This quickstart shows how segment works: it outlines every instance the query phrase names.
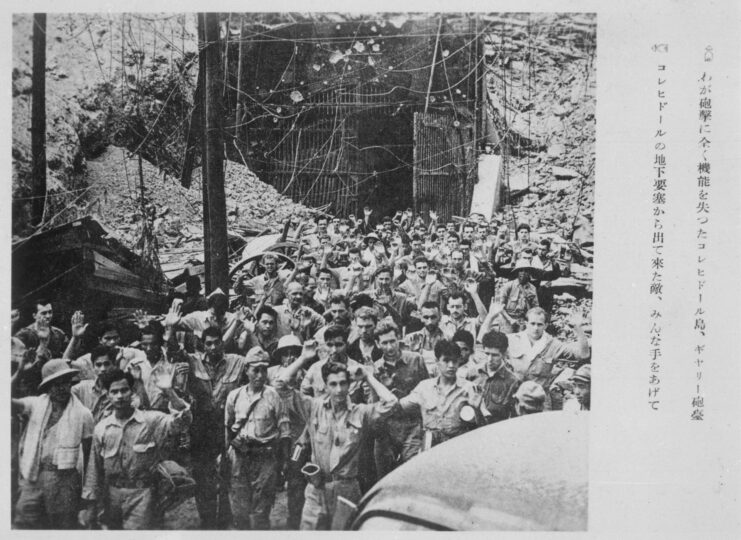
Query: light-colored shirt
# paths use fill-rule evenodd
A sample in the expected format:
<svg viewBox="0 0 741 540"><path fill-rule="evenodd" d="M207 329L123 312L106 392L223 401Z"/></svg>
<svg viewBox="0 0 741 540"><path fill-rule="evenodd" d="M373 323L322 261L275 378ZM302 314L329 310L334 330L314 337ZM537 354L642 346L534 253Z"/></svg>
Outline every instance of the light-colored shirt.
<svg viewBox="0 0 741 540"><path fill-rule="evenodd" d="M346 409L334 412L329 396L321 398L310 398L309 407L310 413L308 423L308 429L312 447L312 462L318 465L324 474L333 474L341 478L355 479L358 474L358 460L364 440L371 435L370 430L372 424L392 413L397 403L396 397L391 401L381 401L371 404L355 404L348 401Z"/></svg>
<svg viewBox="0 0 741 540"><path fill-rule="evenodd" d="M419 353L423 350L434 351L435 345L441 340L445 339L445 336L442 330L438 326L434 332L430 333L427 328L423 328L415 332L411 332L404 338L404 342L410 351Z"/></svg>
<svg viewBox="0 0 741 540"><path fill-rule="evenodd" d="M425 430L437 431L441 433L444 438L450 438L460 434L467 430L468 426L460 419L460 409L474 397L474 387L467 381L459 379L450 387L444 388L440 383L440 377L422 380L409 395L400 399L399 403L403 410L408 411L418 410L422 417L423 426Z"/></svg>
<svg viewBox="0 0 741 540"><path fill-rule="evenodd" d="M420 302L423 287L425 286L425 280L420 279L413 275L412 275L399 285L398 290L404 293L419 307L421 307ZM439 302L440 294L445 288L444 284L438 280L430 285L430 290L428 294L427 301L435 302L435 303Z"/></svg>
<svg viewBox="0 0 741 540"><path fill-rule="evenodd" d="M445 335L447 339L452 339L453 335L459 330L465 330L472 334L473 337L476 338L478 329L480 322L479 318L469 317L463 317L460 321L456 321L449 315L443 314L441 318L439 326L442 331Z"/></svg>
<svg viewBox="0 0 741 540"><path fill-rule="evenodd" d="M141 368L142 376L142 380L146 381L149 377L151 368L144 351L129 347L118 347L117 350L116 362L121 370L126 370L130 364ZM90 353L87 353L70 362L71 366L80 371L79 376L81 380L88 379L94 380L96 377Z"/></svg>
<svg viewBox="0 0 741 540"><path fill-rule="evenodd" d="M499 295L499 303L503 304L506 312L512 317L516 319L523 319L528 310L539 305L535 286L529 282L523 284L517 279L513 279L504 284L501 289Z"/></svg>
<svg viewBox="0 0 741 540"><path fill-rule="evenodd" d="M324 318L308 306L301 306L295 310L292 310L289 304L285 303L274 308L278 315L277 328L277 335L279 338L285 335L294 334L303 341L314 335L325 323ZM308 321L308 325L304 327L303 322L304 317L300 313L306 310ZM292 330L292 322L295 318L299 324L299 330Z"/></svg>
<svg viewBox="0 0 741 540"><path fill-rule="evenodd" d="M327 363L328 359L320 360L311 365L307 371L300 386L302 394L315 397L320 397L325 396L327 392L325 383L322 376L321 370L323 365ZM347 366L351 379L353 378L355 371L362 365L352 359L347 358ZM354 383L351 383L350 390L351 394L356 389Z"/></svg>
<svg viewBox="0 0 741 540"><path fill-rule="evenodd" d="M270 305L275 305L281 302L285 296L283 284L283 279L287 278L289 273L279 272L274 278L268 278L266 274L256 276L246 282L245 285L252 287L255 293L258 304L268 292L270 295L266 303Z"/></svg>
<svg viewBox="0 0 741 540"><path fill-rule="evenodd" d="M532 343L525 330L517 333L507 334L509 344L508 353L508 360L515 374L523 381L531 380L548 389L551 383L565 367L556 365L558 359L571 360L583 359L580 355L582 346L577 342L565 343L544 332L540 339Z"/></svg>
<svg viewBox="0 0 741 540"><path fill-rule="evenodd" d="M49 418L52 414L52 405L48 394L20 398L21 414L29 419L19 445L19 465L21 476L30 481L37 481L42 450L47 452L47 458L51 457L51 464L61 470L78 468L82 464L81 453L81 442L91 437L93 428L93 419L91 414L75 396L71 396L56 424L52 437L44 450L43 440L49 435L47 431Z"/></svg>
<svg viewBox="0 0 741 540"><path fill-rule="evenodd" d="M71 391L92 414L95 424L109 414L112 410L111 404L106 391L99 383L99 381L86 379L72 387ZM138 408L139 400L135 395L136 405Z"/></svg>
<svg viewBox="0 0 741 540"><path fill-rule="evenodd" d="M217 327L222 334L235 318L235 314L230 312L226 312L223 321L217 321L215 317L209 309L204 311L195 311L184 316L180 320L180 324L184 326L194 333L197 338L201 339L204 330L211 327ZM235 331L235 336L239 333Z"/></svg>
<svg viewBox="0 0 741 540"><path fill-rule="evenodd" d="M114 413L106 417L94 427L92 450L82 493L82 498L86 500L101 500L104 495L103 488L107 483L119 477L131 482L140 481L148 483L152 481L153 469L164 457L164 449L170 435L181 432L189 426L192 420L191 408L187 407L169 414L158 411L143 411L136 408L130 417L124 420L119 420Z"/></svg>
<svg viewBox="0 0 741 540"><path fill-rule="evenodd" d="M254 393L246 385L231 391L227 397L225 409L225 426L238 437L265 444L281 438L290 438L290 422L284 403L276 390L270 386L263 386L260 392Z"/></svg>

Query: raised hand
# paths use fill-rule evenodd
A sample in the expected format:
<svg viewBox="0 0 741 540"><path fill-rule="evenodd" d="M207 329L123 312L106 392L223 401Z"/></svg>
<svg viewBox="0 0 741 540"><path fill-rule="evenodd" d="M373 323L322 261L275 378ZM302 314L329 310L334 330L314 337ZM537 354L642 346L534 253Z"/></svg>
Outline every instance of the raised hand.
<svg viewBox="0 0 741 540"><path fill-rule="evenodd" d="M133 376L135 380L141 381L142 379L142 372L141 367L137 364L129 363L126 369Z"/></svg>
<svg viewBox="0 0 741 540"><path fill-rule="evenodd" d="M134 312L133 316L136 326L140 329L147 327L150 318L146 311L139 309Z"/></svg>
<svg viewBox="0 0 741 540"><path fill-rule="evenodd" d="M430 210L429 212L429 216L432 221L437 221L438 217L438 215L436 211Z"/></svg>
<svg viewBox="0 0 741 540"><path fill-rule="evenodd" d="M312 358L316 357L317 353L318 344L316 340L307 340L303 343L301 356L305 358Z"/></svg>
<svg viewBox="0 0 741 540"><path fill-rule="evenodd" d="M417 350L422 347L423 339L423 335L416 333L408 334L407 337L410 346L412 350Z"/></svg>
<svg viewBox="0 0 741 540"><path fill-rule="evenodd" d="M298 316L295 315L291 317L290 322L290 327L292 331L299 331L301 327L301 322Z"/></svg>
<svg viewBox="0 0 741 540"><path fill-rule="evenodd" d="M79 338L83 336L88 326L84 321L84 314L80 311L75 311L72 316L71 321L71 325L72 337Z"/></svg>
<svg viewBox="0 0 741 540"><path fill-rule="evenodd" d="M171 328L175 326L180 320L181 316L181 303L173 302L164 320L164 326L167 328Z"/></svg>
<svg viewBox="0 0 741 540"><path fill-rule="evenodd" d="M479 285L477 281L473 278L469 278L465 280L464 284L464 288L468 293L472 295L477 294Z"/></svg>
<svg viewBox="0 0 741 540"><path fill-rule="evenodd" d="M361 381L366 381L368 378L373 376L372 367L360 364L355 371L355 379Z"/></svg>
<svg viewBox="0 0 741 540"><path fill-rule="evenodd" d="M479 409L483 400L481 391L474 388L472 392L469 393L469 403L473 408Z"/></svg>
<svg viewBox="0 0 741 540"><path fill-rule="evenodd" d="M172 389L175 370L168 370L166 371L161 371L157 372L155 379L155 383L157 387L164 392Z"/></svg>
<svg viewBox="0 0 741 540"><path fill-rule="evenodd" d="M177 375L186 375L190 373L190 365L186 362L178 362L173 365L174 369L174 373Z"/></svg>
<svg viewBox="0 0 741 540"><path fill-rule="evenodd" d="M250 309L245 307L241 307L235 311L235 316L238 321L243 322L246 320L248 320L251 315L251 310L248 310Z"/></svg>

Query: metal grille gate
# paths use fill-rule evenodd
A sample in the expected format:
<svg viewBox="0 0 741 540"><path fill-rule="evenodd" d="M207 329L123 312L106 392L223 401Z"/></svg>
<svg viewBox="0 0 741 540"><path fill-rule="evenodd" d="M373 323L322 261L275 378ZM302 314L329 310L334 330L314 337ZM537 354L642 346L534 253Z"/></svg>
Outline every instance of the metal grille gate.
<svg viewBox="0 0 741 540"><path fill-rule="evenodd" d="M413 193L416 211L425 213L430 210L436 211L441 221L449 221L454 216L467 216L470 210L475 179L476 163L473 140L473 124L469 121L460 121L458 127L452 114L434 112L425 114L418 112L414 114L414 148Z"/></svg>

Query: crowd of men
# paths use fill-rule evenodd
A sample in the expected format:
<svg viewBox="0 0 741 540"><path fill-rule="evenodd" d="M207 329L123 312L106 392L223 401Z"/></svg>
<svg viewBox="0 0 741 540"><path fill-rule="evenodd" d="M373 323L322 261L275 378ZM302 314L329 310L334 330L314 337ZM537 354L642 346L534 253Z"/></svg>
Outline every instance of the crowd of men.
<svg viewBox="0 0 741 540"><path fill-rule="evenodd" d="M328 529L340 496L354 504L384 475L433 446L481 426L549 409L589 410L591 373L590 324L579 312L569 322L575 341L558 340L548 318L554 300L547 284L563 273L547 239L535 240L527 223L510 232L499 220L476 215L457 223L439 223L433 211L428 223L408 210L378 221L367 207L362 217L342 219L319 217L312 223L292 224L299 246L293 266L271 252L238 276L230 291L214 290L204 297L198 277L189 278L184 294L175 294L167 314L135 313L133 340L123 343L124 328L105 321L88 321L80 311L72 315L69 334L51 325L54 301L39 298L32 309L33 324L14 330L12 391L15 528L69 528L150 529L163 527L165 511L194 494L202 529L269 529L271 511L278 491L286 490L288 529Z"/></svg>

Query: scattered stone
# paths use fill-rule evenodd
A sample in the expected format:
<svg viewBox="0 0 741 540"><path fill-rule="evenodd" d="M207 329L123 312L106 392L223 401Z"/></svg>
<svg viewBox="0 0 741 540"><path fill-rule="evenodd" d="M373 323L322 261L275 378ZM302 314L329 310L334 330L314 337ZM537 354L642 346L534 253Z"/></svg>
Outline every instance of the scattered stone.
<svg viewBox="0 0 741 540"><path fill-rule="evenodd" d="M560 179L563 178L577 178L581 176L578 172L568 168L562 167L553 166L551 171L553 176Z"/></svg>
<svg viewBox="0 0 741 540"><path fill-rule="evenodd" d="M561 157L565 151L565 145L558 143L549 145L547 152L548 157L555 158Z"/></svg>

